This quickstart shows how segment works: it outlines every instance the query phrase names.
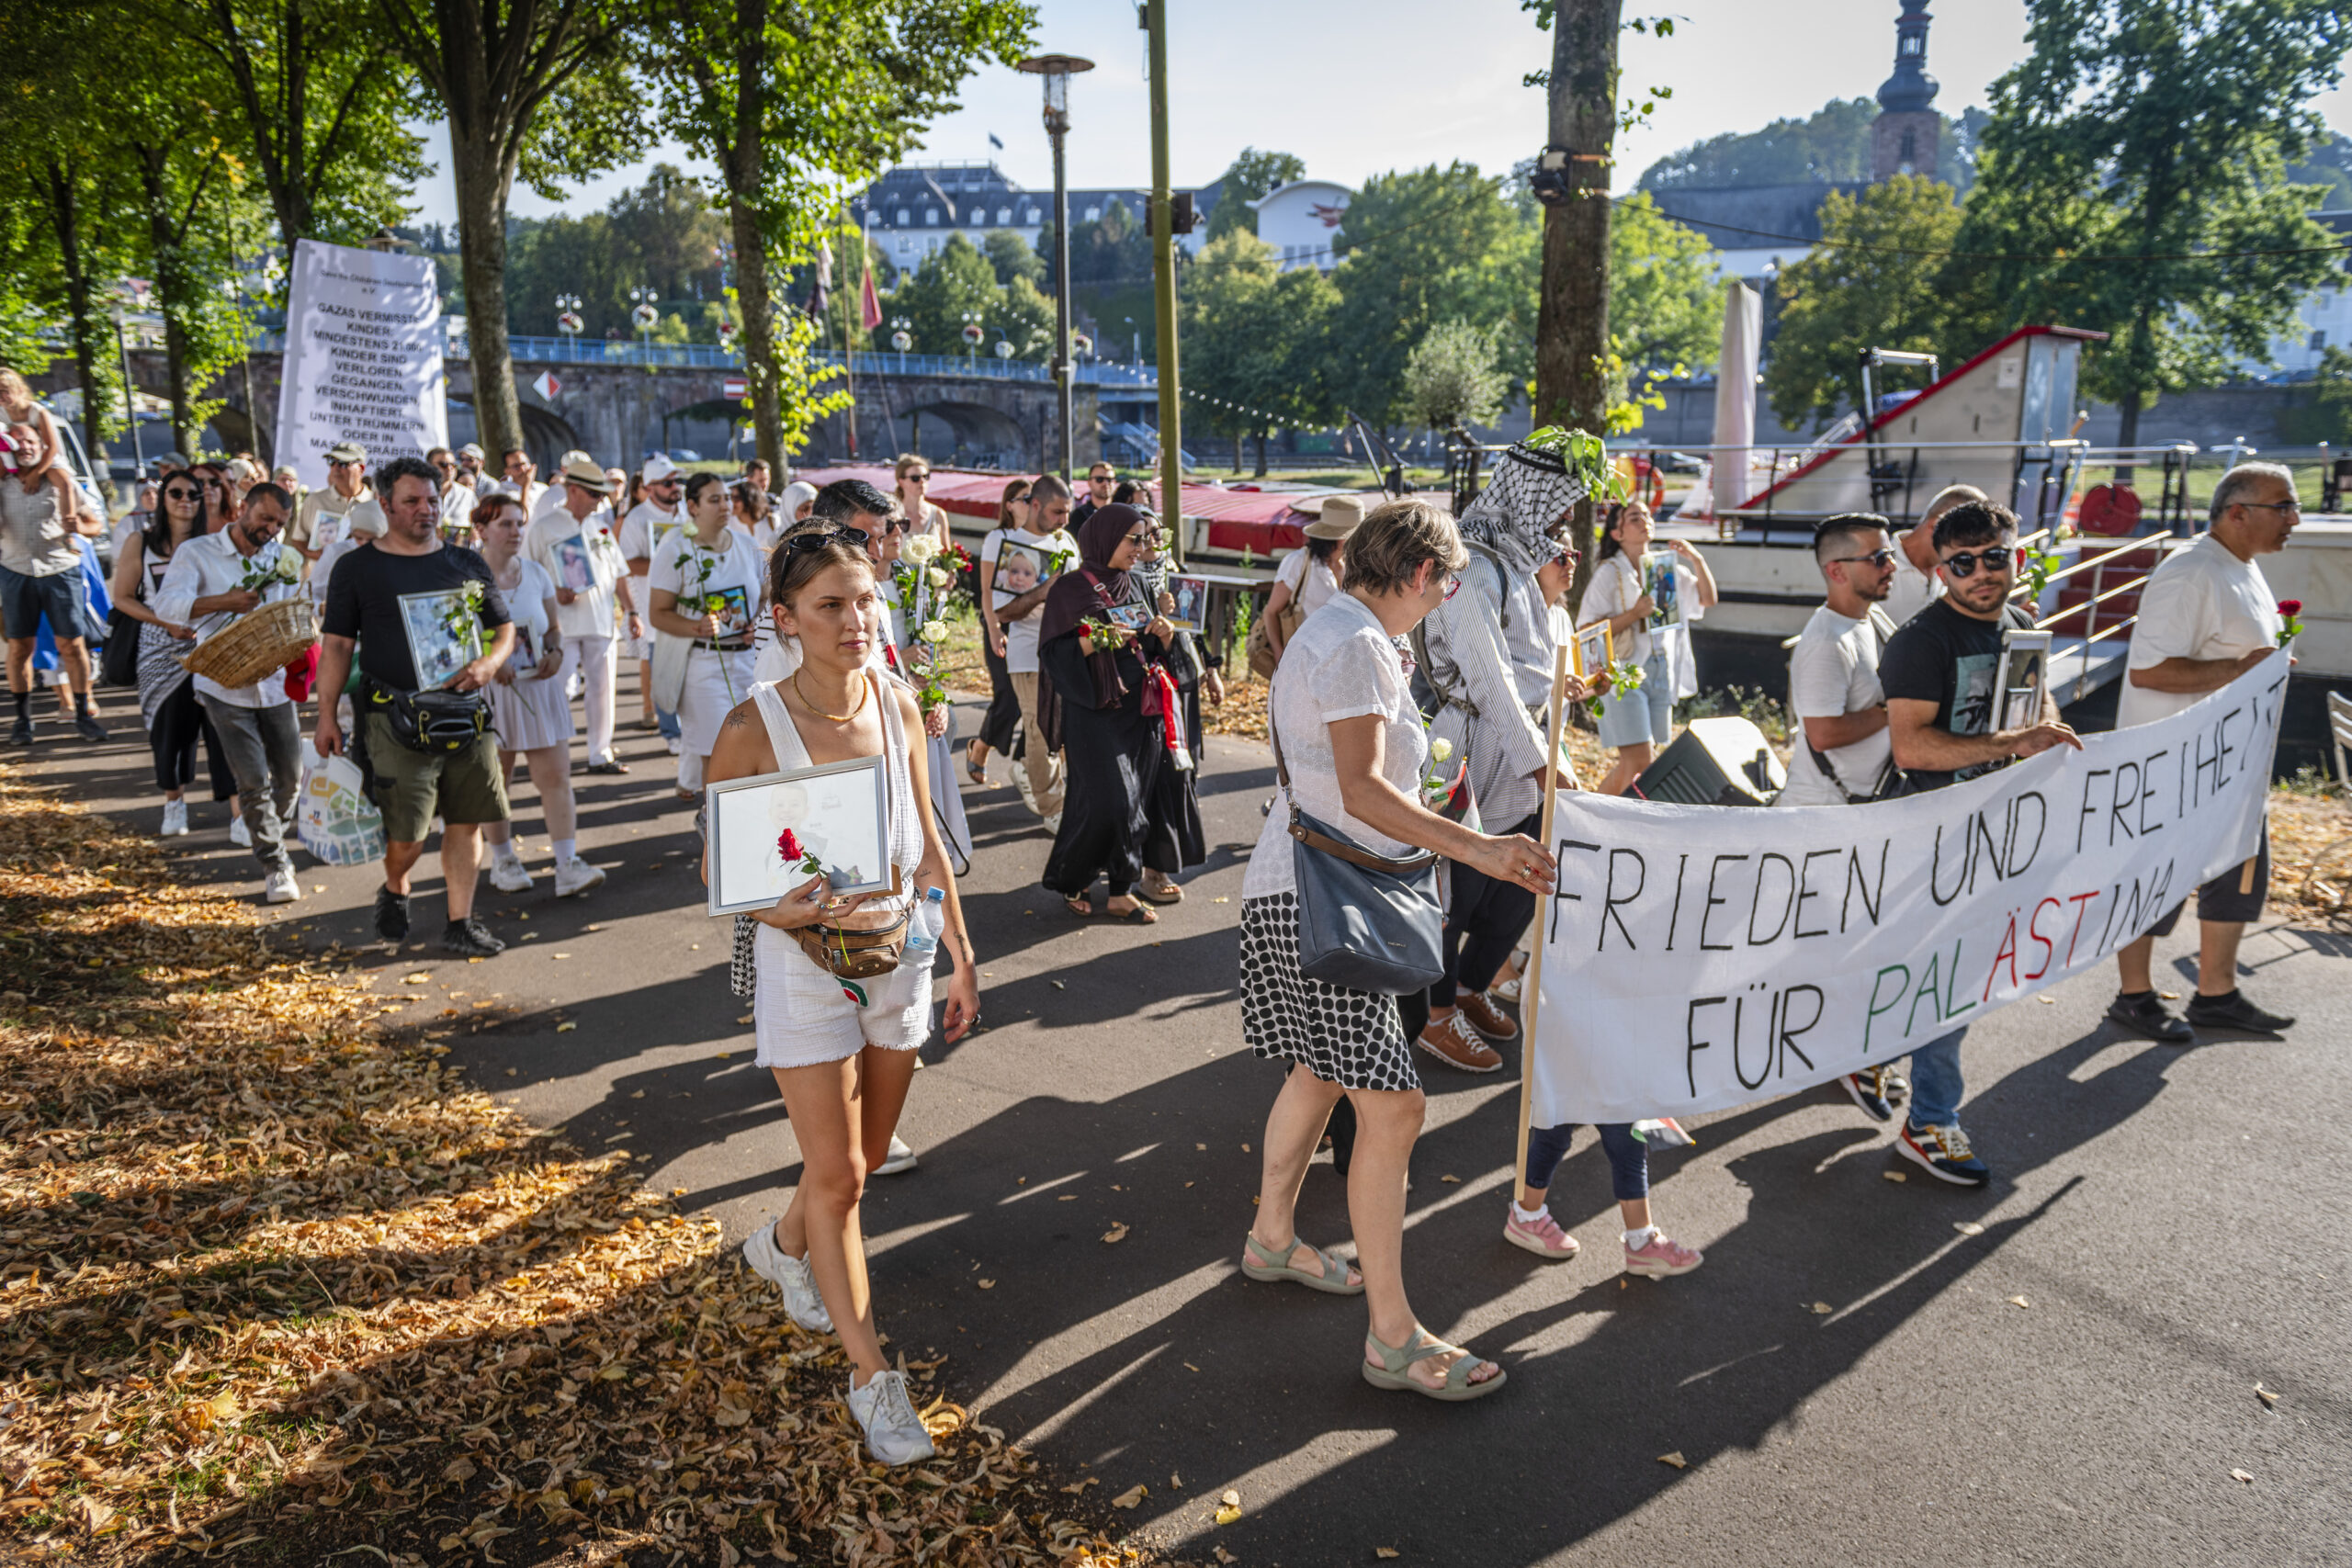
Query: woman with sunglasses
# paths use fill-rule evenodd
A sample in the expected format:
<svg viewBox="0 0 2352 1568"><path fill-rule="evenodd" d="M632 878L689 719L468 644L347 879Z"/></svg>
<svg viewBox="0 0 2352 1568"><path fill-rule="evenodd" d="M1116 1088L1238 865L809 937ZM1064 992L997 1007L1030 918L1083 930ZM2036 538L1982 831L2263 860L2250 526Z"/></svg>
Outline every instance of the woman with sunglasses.
<svg viewBox="0 0 2352 1568"><path fill-rule="evenodd" d="M1133 507L1113 504L1097 509L1078 530L1080 567L1056 578L1045 599L1039 631L1040 690L1038 734L1027 742L1061 750L1067 758L1062 811L1042 881L1082 919L1095 914L1089 894L1098 876L1107 881L1105 914L1148 925L1158 916L1132 892L1142 872L1150 802L1162 768L1192 766L1175 682L1167 666L1176 629L1146 597L1130 570L1143 549L1152 525Z"/></svg>
<svg viewBox="0 0 2352 1568"><path fill-rule="evenodd" d="M986 789L991 783L985 765L991 750L1010 758L1020 718L1019 700L1012 687L1007 662L1005 635L992 616L994 562L997 551L1008 534L1031 535L1034 513L1031 481L1018 477L1004 486L997 526L984 537L978 567L978 597L982 621L981 651L990 682L990 701L978 730L966 750L965 771L974 785Z"/></svg>
<svg viewBox="0 0 2352 1568"><path fill-rule="evenodd" d="M184 836L190 830L184 790L195 781L195 751L200 738L206 749L213 801L236 801L237 785L220 742L195 693L194 676L178 663L196 640L194 627L164 622L145 603L159 586L178 546L204 532L205 490L200 477L185 470L169 476L161 490L158 508L144 529L128 538L116 556L109 587L112 604L140 625L136 683L141 715L150 739L156 784L165 796L159 837Z"/></svg>
<svg viewBox="0 0 2352 1568"><path fill-rule="evenodd" d="M240 510L239 498L221 464L208 460L192 465L186 472L195 477L205 490L205 533L218 533L237 520Z"/></svg>
<svg viewBox="0 0 2352 1568"><path fill-rule="evenodd" d="M797 658L785 678L759 685L721 727L708 774L716 782L879 756L889 801L888 861L900 892L835 898L819 875L751 918L757 1063L773 1072L801 1159L801 1174L784 1215L754 1231L742 1247L747 1265L779 1289L787 1315L809 1333L836 1333L852 1371L845 1399L876 1461L898 1466L931 1457L934 1449L899 1372L885 1359L876 1324L861 1228L864 1181L884 1163L930 1023L933 981L929 964L902 965L872 992L857 990L812 959L796 934L812 927L851 931L891 927L931 888L942 892L944 926L937 945L954 965L942 1025L948 1043L961 1038L978 1016L978 970L952 873L932 814L917 807L928 790L925 750L910 742L922 720L913 694L873 666L881 624L874 570L862 532L820 525L787 537L768 564L771 613L779 639Z"/></svg>
<svg viewBox="0 0 2352 1568"><path fill-rule="evenodd" d="M904 516L908 519L910 532L929 534L936 538L943 550L952 542L948 519L943 509L926 498L931 474L929 463L919 456L910 454L899 457L894 466L895 494Z"/></svg>
<svg viewBox="0 0 2352 1568"><path fill-rule="evenodd" d="M1653 521L1647 507L1636 501L1611 507L1600 544L1598 562L1579 609L1581 630L1605 619L1610 626L1613 662L1641 670L1643 679L1637 688L1606 693L1599 729L1601 745L1616 750L1618 761L1598 787L1603 795L1623 795L1671 737L1673 702L1696 692L1695 669L1686 625L1655 626L1657 606L1645 579L1653 539ZM1690 619L1717 602L1716 584L1702 554L1686 540L1668 540L1677 596L1691 608Z"/></svg>

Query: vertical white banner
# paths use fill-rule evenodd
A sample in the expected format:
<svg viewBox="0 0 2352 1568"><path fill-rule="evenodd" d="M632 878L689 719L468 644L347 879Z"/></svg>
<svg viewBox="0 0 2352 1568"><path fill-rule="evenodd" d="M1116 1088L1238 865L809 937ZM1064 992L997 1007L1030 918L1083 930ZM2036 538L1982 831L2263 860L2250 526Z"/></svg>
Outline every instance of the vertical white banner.
<svg viewBox="0 0 2352 1568"><path fill-rule="evenodd" d="M356 442L366 448L371 468L395 456L416 455L447 443L446 388L435 274L431 258L302 241L296 245L289 297L276 446L278 462L294 466L302 483L316 488L327 483L325 453L340 441Z"/></svg>

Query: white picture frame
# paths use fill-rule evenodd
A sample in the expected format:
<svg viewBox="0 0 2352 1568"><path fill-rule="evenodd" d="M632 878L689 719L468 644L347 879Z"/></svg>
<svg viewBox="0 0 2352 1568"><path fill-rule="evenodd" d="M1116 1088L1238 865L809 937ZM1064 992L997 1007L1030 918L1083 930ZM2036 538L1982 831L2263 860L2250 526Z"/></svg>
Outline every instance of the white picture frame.
<svg viewBox="0 0 2352 1568"><path fill-rule="evenodd" d="M1650 630L1687 625L1688 614L1679 573L1679 556L1672 550L1652 550L1645 553L1642 562L1642 587L1653 604L1648 624Z"/></svg>
<svg viewBox="0 0 2352 1568"><path fill-rule="evenodd" d="M478 616L466 617L462 635L452 631L449 623L450 611L463 600L457 590L400 594L398 603L419 692L444 687L483 652L482 629Z"/></svg>
<svg viewBox="0 0 2352 1568"><path fill-rule="evenodd" d="M1174 602L1174 607L1167 618L1180 630L1204 636L1206 615L1211 594L1211 584L1209 579L1197 574L1171 574L1168 580L1168 591Z"/></svg>
<svg viewBox="0 0 2352 1568"><path fill-rule="evenodd" d="M1996 697L1992 730L2000 731L2029 728L2041 722L2049 685L2049 666L2053 639L2052 631L2004 628L2002 652L1994 689Z"/></svg>
<svg viewBox="0 0 2352 1568"><path fill-rule="evenodd" d="M809 874L784 860L779 848L780 832L788 827L823 863L833 896L890 891L895 882L889 853L890 823L886 758L876 756L712 784L706 791L709 871L706 912L714 917L767 908L806 883Z"/></svg>

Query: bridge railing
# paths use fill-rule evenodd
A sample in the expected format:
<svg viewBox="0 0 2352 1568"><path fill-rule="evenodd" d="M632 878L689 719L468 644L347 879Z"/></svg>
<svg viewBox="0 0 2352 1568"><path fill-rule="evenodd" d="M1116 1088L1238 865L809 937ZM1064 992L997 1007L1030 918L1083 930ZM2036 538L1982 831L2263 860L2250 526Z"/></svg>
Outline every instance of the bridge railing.
<svg viewBox="0 0 2352 1568"><path fill-rule="evenodd" d="M650 343L572 337L514 335L508 339L510 355L515 362L686 368L741 369L743 362L740 353L713 344ZM963 356L877 352L858 354L856 367L860 372L934 377L961 377L1013 381L1051 382L1050 367L1029 361L1000 359L991 355ZM1084 360L1074 367L1077 384L1154 389L1157 385L1157 367ZM250 346L257 352L282 351L285 343L282 331L255 331ZM820 364L842 366L843 355L828 350L814 355ZM462 355L465 343L453 338L449 352Z"/></svg>

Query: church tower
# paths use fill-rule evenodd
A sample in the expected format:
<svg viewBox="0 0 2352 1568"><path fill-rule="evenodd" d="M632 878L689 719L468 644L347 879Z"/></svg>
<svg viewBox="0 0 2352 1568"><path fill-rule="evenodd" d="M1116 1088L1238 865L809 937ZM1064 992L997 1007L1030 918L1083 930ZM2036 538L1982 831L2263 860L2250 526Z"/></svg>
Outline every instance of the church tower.
<svg viewBox="0 0 2352 1568"><path fill-rule="evenodd" d="M1901 173L1934 176L1939 162L1940 119L1931 107L1939 85L1926 70L1927 37L1931 17L1926 9L1927 0L1901 0L1903 13L1897 23L1897 47L1894 73L1876 93L1882 112L1871 127L1871 180L1881 182Z"/></svg>

